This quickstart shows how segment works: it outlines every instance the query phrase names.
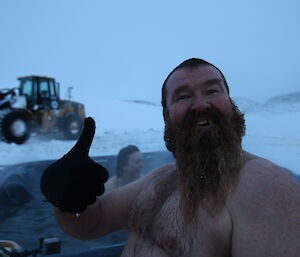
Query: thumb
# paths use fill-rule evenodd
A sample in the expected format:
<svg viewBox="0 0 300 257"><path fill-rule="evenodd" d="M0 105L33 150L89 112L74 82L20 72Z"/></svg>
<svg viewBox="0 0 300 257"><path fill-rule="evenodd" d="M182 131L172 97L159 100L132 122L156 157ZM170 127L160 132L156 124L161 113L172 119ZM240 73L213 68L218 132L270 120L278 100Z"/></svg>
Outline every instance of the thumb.
<svg viewBox="0 0 300 257"><path fill-rule="evenodd" d="M77 142L73 148L73 151L80 152L80 154L88 154L89 150L93 140L95 132L95 122L93 118L89 117L86 117L84 121L84 126L81 134Z"/></svg>

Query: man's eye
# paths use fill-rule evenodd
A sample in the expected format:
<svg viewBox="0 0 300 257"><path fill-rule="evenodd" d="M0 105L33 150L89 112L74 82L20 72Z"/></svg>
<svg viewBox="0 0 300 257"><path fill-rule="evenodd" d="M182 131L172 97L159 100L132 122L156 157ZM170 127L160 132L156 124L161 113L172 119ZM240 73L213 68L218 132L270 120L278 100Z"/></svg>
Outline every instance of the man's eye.
<svg viewBox="0 0 300 257"><path fill-rule="evenodd" d="M182 101L189 98L190 96L187 94L183 94L185 95L180 95L176 97L176 102L181 101Z"/></svg>
<svg viewBox="0 0 300 257"><path fill-rule="evenodd" d="M207 91L208 96L209 95L214 94L219 92L219 90L215 89L211 89Z"/></svg>

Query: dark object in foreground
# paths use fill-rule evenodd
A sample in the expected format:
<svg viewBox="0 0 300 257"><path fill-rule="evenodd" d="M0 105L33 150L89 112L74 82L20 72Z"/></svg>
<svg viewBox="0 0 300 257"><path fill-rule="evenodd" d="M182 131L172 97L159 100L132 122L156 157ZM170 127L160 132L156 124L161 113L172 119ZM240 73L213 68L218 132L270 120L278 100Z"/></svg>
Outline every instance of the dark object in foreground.
<svg viewBox="0 0 300 257"><path fill-rule="evenodd" d="M61 241L57 238L49 238L45 239L40 237L39 242L39 248L34 249L32 250L28 250L21 247L16 243L12 241L4 241L0 242L0 256L5 253L5 256L14 257L25 257L30 256L34 257L39 256L46 256L50 255L54 257L88 257L92 256L111 257L119 257L124 249L125 244L116 244L108 246L101 247L97 247L89 250L83 250L75 253L65 254L60 254Z"/></svg>
<svg viewBox="0 0 300 257"><path fill-rule="evenodd" d="M88 250L81 251L76 253L64 254L56 254L51 256L53 257L93 257L97 256L106 257L117 257L121 256L121 254L125 246L125 244L115 244L117 245L113 245L101 247L96 247L92 249Z"/></svg>
<svg viewBox="0 0 300 257"><path fill-rule="evenodd" d="M108 178L108 172L103 166L93 161L88 155L89 150L95 133L95 122L91 117L85 119L83 131L79 139L73 148L65 155L63 157L52 164L46 169L41 178L41 191L49 202L60 209L62 211L72 213L79 213L84 211L88 205L92 204L96 201L96 197L104 193L104 184Z"/></svg>
<svg viewBox="0 0 300 257"><path fill-rule="evenodd" d="M25 249L13 241L8 241L2 240L0 243L0 256L3 256L2 254L6 254L4 256L15 257L23 257L32 256L32 257L49 255L56 254L60 254L61 246L61 242L58 238L54 237L56 238L45 238L47 239L41 238L39 240L39 248L36 248L32 250Z"/></svg>

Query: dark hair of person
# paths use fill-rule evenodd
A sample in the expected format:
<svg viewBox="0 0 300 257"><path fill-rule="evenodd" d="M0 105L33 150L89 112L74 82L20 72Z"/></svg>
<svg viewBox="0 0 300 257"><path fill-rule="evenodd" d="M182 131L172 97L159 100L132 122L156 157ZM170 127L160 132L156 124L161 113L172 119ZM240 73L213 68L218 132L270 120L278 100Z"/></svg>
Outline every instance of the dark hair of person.
<svg viewBox="0 0 300 257"><path fill-rule="evenodd" d="M137 146L133 145L128 145L120 150L117 156L116 165L116 173L117 177L121 177L122 175L124 165L125 166L126 166L128 161L131 154L135 152L140 152L139 148Z"/></svg>
<svg viewBox="0 0 300 257"><path fill-rule="evenodd" d="M195 69L203 65L209 65L213 67L219 71L224 81L228 94L229 94L229 87L223 74L217 67L210 63L202 59L196 58L191 58L186 60L181 63L171 71L171 72L167 77L164 82L162 88L162 98L161 102L162 104L163 110L166 110L166 104L167 106L166 99L166 85L169 78L174 72L180 69L186 69L184 68L191 69Z"/></svg>

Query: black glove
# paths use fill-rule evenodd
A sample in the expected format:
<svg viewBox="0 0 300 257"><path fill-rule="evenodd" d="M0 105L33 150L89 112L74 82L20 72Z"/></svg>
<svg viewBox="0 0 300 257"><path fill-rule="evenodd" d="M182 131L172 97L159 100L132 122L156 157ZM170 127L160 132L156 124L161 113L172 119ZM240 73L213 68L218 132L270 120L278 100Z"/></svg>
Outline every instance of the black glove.
<svg viewBox="0 0 300 257"><path fill-rule="evenodd" d="M90 116L84 120L84 127L79 139L73 148L65 155L60 159L51 164L43 173L40 184L41 191L49 202L64 212L75 213L79 213L84 211L88 205L93 204L96 200L96 196L103 194L105 189L104 184L108 178L108 173L105 168L91 159L88 154L95 132L95 122Z"/></svg>

